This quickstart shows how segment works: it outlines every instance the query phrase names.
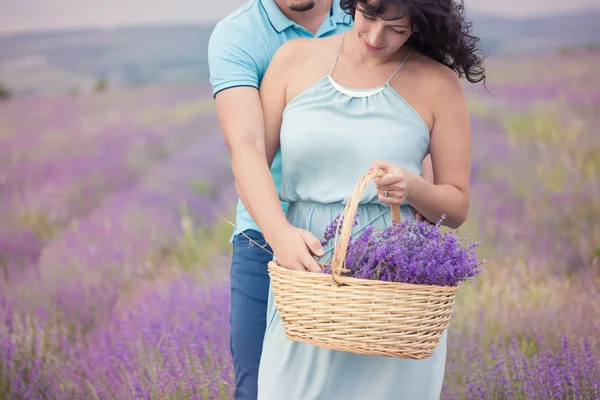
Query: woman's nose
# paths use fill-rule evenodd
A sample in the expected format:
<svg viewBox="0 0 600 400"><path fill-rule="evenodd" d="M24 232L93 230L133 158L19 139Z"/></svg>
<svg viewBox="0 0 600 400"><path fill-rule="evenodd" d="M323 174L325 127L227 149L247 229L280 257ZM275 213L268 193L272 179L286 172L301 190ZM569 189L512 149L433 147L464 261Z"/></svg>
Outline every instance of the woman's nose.
<svg viewBox="0 0 600 400"><path fill-rule="evenodd" d="M371 46L378 47L382 47L381 45L383 41L383 27L378 24L373 26L369 33L369 41Z"/></svg>

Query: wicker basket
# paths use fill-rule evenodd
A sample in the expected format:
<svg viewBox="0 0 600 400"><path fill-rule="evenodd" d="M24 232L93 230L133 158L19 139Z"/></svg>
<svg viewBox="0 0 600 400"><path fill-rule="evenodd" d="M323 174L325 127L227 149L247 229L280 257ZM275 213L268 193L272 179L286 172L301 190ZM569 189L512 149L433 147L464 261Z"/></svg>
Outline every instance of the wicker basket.
<svg viewBox="0 0 600 400"><path fill-rule="evenodd" d="M279 266L276 261L270 262L268 266L275 303L287 336L291 340L309 343L323 348L361 354L417 359L423 359L431 356L438 345L443 332L449 325L457 287L409 284L352 278L344 276L345 256L353 226L353 218L349 217L356 215L359 201L368 183L375 177L384 174L379 169L365 174L358 182L343 212L343 225L338 239L336 235L331 274L290 270ZM392 206L392 218L400 223L400 211L398 206Z"/></svg>

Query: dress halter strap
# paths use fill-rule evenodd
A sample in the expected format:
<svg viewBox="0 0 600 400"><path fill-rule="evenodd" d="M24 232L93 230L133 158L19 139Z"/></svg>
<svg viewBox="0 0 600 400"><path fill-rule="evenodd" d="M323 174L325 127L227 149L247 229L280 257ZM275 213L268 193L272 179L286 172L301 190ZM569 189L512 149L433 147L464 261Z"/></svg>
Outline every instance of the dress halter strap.
<svg viewBox="0 0 600 400"><path fill-rule="evenodd" d="M341 34L341 37L340 42L337 53L334 60L330 70L329 75L330 76L332 75L335 67L339 58L343 45L344 38L345 36L345 32ZM388 79L385 84L388 85L393 78L401 69L404 65L408 59L413 50L411 47L402 62Z"/></svg>
<svg viewBox="0 0 600 400"><path fill-rule="evenodd" d="M410 48L407 54L402 62L394 72L389 78L386 83L386 85L388 85L392 79L400 70L404 65L408 59L413 49L411 48Z"/></svg>
<svg viewBox="0 0 600 400"><path fill-rule="evenodd" d="M339 45L337 53L330 70L329 76L331 76L335 67L340 54L342 49L345 32L341 34L340 44Z"/></svg>

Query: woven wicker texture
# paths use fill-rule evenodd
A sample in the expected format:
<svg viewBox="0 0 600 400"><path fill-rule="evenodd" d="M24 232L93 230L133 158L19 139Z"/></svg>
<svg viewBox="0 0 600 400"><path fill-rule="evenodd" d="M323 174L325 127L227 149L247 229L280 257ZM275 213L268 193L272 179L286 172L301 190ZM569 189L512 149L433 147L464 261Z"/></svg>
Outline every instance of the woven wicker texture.
<svg viewBox="0 0 600 400"><path fill-rule="evenodd" d="M287 336L291 340L308 343L324 348L362 354L418 359L430 357L439 343L440 337L449 324L456 294L457 287L420 285L351 278L344 276L345 257L359 201L367 185L373 178L385 174L380 169L364 174L356 185L343 213L342 229L335 241L335 248L332 260L332 275L328 274L289 270L278 265L276 261L270 262L268 266L275 303ZM398 206L391 206L393 220L400 222L400 211Z"/></svg>

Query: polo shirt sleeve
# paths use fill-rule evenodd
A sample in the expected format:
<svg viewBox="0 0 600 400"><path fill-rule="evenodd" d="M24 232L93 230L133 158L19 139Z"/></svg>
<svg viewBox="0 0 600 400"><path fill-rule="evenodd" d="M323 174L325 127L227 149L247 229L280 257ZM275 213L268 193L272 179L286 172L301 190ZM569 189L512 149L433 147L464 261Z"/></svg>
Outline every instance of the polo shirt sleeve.
<svg viewBox="0 0 600 400"><path fill-rule="evenodd" d="M208 61L210 76L210 81L214 97L219 92L226 89L238 86L250 86L258 89L259 85L259 73L256 58L249 52L256 46L251 41L249 32L244 32L241 28L230 22L226 24L220 21L213 31L209 40L208 47Z"/></svg>

